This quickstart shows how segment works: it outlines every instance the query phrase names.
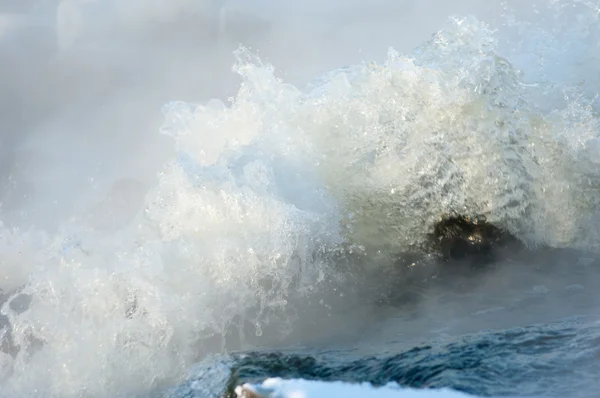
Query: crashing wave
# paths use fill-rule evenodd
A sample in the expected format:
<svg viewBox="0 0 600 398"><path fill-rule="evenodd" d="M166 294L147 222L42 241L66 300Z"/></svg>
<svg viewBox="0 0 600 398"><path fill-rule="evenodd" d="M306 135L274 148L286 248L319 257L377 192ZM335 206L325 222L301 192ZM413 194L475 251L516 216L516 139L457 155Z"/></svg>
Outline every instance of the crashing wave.
<svg viewBox="0 0 600 398"><path fill-rule="evenodd" d="M285 334L294 320L293 300L301 301L348 274L335 260L340 251L391 254L421 250L439 220L449 214L483 217L529 246L543 245L598 250L599 191L597 159L600 152L598 118L584 93L570 97L563 108L541 106L535 99L576 87L542 81L533 86L502 54L495 33L474 18L453 19L447 28L406 58L391 49L383 64L364 64L335 71L303 91L276 78L274 70L245 49L238 50L235 70L244 78L236 97L227 105L215 100L200 106L177 102L168 105L164 133L172 134L179 156L163 167L157 184L146 193L143 205L129 224L103 232L79 225L66 225L60 235L35 241L33 233L15 232L2 248L3 262L15 260L24 275L15 286L31 300L24 309L10 305L17 295L3 303L3 337L9 334L15 350L1 354L2 396L112 396L150 390L176 381L201 354L203 341L221 351L235 331L237 346L244 346L249 335L262 335L270 328Z"/></svg>

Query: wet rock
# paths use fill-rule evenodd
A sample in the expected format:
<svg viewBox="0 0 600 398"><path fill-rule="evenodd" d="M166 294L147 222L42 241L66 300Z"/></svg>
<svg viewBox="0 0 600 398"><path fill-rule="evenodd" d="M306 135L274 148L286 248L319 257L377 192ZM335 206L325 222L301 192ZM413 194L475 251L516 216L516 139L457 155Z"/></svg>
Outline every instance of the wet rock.
<svg viewBox="0 0 600 398"><path fill-rule="evenodd" d="M490 223L483 217L473 217L462 215L453 215L442 218L434 227L434 231L430 236L433 247L445 260L462 260L469 259L472 264L482 265L494 260L499 250L508 246L518 249L523 249L523 245L510 233Z"/></svg>
<svg viewBox="0 0 600 398"><path fill-rule="evenodd" d="M529 255L533 256L519 240L507 231L489 222L483 217L472 217L464 215L450 215L442 218L435 224L428 240L419 251L412 253L400 253L391 256L392 267L384 269L381 277L376 279L373 296L378 298L379 303L405 306L418 303L432 291L463 291L469 287L477 287L479 278L486 272L496 268L498 264L504 264L507 259L520 260ZM372 280L374 276L370 274L367 280Z"/></svg>

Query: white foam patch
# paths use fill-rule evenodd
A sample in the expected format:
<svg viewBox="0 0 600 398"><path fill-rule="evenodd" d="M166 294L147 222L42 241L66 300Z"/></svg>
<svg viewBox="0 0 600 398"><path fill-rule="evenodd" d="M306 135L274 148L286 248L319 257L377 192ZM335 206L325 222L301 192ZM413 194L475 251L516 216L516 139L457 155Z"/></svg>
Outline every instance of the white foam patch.
<svg viewBox="0 0 600 398"><path fill-rule="evenodd" d="M371 397L376 398L466 398L474 396L448 389L417 389L403 388L394 382L381 387L376 387L368 383L355 384L340 382L329 382L309 381L300 379L296 380L286 380L278 378L271 378L258 385L246 384L236 387L236 393L239 398L328 398L332 397L355 398Z"/></svg>

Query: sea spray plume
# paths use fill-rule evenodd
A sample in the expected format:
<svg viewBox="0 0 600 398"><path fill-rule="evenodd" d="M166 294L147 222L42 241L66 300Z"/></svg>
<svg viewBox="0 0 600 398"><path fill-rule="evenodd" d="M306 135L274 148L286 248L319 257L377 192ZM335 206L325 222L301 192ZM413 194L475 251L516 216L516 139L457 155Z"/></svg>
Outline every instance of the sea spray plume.
<svg viewBox="0 0 600 398"><path fill-rule="evenodd" d="M592 247L594 240L579 232L579 216L596 203L585 184L573 183L583 176L583 170L573 170L573 164L584 166L576 147L585 135L597 136L596 120L587 108L571 98L567 109L545 114L527 100L531 89L508 61L497 54L497 42L492 31L473 18L453 18L446 29L440 32L407 59L391 50L384 65L361 65L332 73L327 83L319 84L298 109L298 124L313 139L321 154L319 169L328 187L349 215L352 241L374 249L396 252L420 246L428 232L442 215L454 213L470 216L485 215L490 222L506 230L528 245L538 245ZM580 132L576 138L571 131L571 120L577 120ZM575 192L586 200L577 202L571 201ZM558 187L573 182L570 190Z"/></svg>
<svg viewBox="0 0 600 398"><path fill-rule="evenodd" d="M78 237L76 245L48 244L23 290L33 298L27 311L19 314L4 306L19 350L11 365L14 373L5 383L6 391L22 396L35 395L35 388L50 396L58 394L78 395L85 392L94 395L126 394L154 388L177 379L190 364L197 360L202 339L213 335L224 336L233 328L239 328L241 344L246 331L260 336L272 318L278 319L283 329L294 313L288 311L287 301L310 293L328 278L327 251L339 242L335 203L311 176L303 171L312 160L309 153L293 150L300 147L293 135L273 123L277 110L294 103L294 91L286 90L258 66L239 67L247 72L246 81L231 108L200 107L193 115L199 129L192 127L179 139L180 157L165 166L158 183L147 195L144 209L128 227L108 236L73 226L66 236L55 239L60 244L68 236ZM233 140L207 154L218 161L207 164L191 141L217 136L239 118L248 122L250 139L243 145ZM166 120L177 120L174 107ZM217 114L220 123L208 129ZM186 105L181 112L190 112Z"/></svg>
<svg viewBox="0 0 600 398"><path fill-rule="evenodd" d="M342 71L334 80L339 85L333 89L330 82L326 96L318 93L306 103L302 111L315 113L312 118L305 117L302 126L319 144L323 154L321 165L329 186L351 214L357 241L393 249L419 244L423 239L423 225L432 225L440 215L456 211L490 215L490 219L513 231L524 240L534 240L526 230L533 227L530 220L523 222L531 210L533 191L531 173L536 173L523 140L523 131L528 129L528 119L520 117L519 112L527 113L520 101L516 73L507 62L493 53L494 43L484 25L471 19L463 20L454 19L448 30L440 33L428 44L416 52L413 59L402 58L392 49L385 64L358 66L349 74Z"/></svg>

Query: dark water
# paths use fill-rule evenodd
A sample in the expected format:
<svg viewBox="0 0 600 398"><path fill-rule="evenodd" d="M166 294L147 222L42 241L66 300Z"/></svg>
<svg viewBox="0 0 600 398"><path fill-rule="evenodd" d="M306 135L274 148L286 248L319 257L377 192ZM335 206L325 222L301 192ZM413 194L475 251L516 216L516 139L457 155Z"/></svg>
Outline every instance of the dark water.
<svg viewBox="0 0 600 398"><path fill-rule="evenodd" d="M536 325L499 331L485 331L442 342L430 342L405 351L389 353L392 349L384 345L380 347L386 354L359 357L351 351L317 352L310 356L310 350L303 350L302 355L293 352L249 353L236 358L229 386L238 385L244 382L259 382L268 377L299 378L313 380L359 382L367 381L380 386L394 381L404 386L419 388L435 388L448 387L476 395L491 396L595 396L591 392L579 394L579 388L588 388L599 370L597 346L600 326L581 319L545 325ZM582 384L573 383L574 379Z"/></svg>
<svg viewBox="0 0 600 398"><path fill-rule="evenodd" d="M268 378L298 379L355 383L368 382L375 386L383 386L393 381L405 387L433 389L446 387L477 396L492 397L595 397L600 386L596 376L600 370L600 317L595 313L599 303L595 292L599 274L598 264L582 254L566 250L553 250L532 255L526 261L543 260L544 268L521 262L509 264L505 261L489 265L493 269L470 277L450 278L422 288L423 297L400 303L391 299L384 304L372 307L370 313L362 313L355 307L355 320L347 313L335 334L324 339L320 334L317 342L308 338L306 343L215 356L199 364L198 374L168 393L174 397L235 396L234 387L247 383L260 383ZM327 327L327 320L318 317L304 327L318 330ZM213 372L220 368L220 380Z"/></svg>

